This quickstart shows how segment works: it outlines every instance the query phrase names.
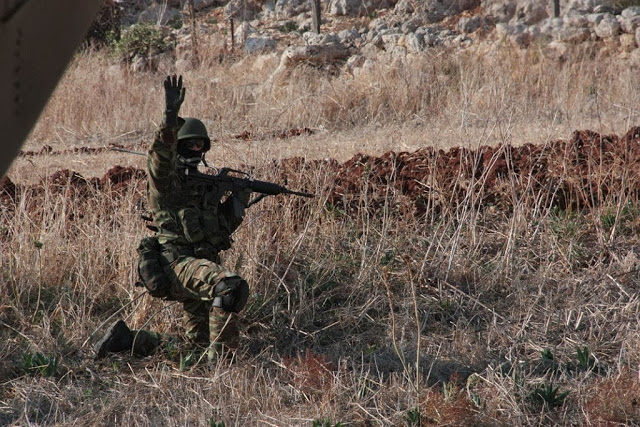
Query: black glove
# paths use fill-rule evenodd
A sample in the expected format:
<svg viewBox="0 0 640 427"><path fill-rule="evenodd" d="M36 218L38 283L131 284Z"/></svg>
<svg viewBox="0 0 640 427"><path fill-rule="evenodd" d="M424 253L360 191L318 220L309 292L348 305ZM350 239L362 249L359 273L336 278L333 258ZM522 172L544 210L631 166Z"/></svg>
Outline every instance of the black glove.
<svg viewBox="0 0 640 427"><path fill-rule="evenodd" d="M174 73L173 77L168 75L164 82L165 92L165 101L166 105L165 114L165 121L168 126L176 126L177 122L178 113L181 105L184 100L186 90L182 84L182 76L177 77Z"/></svg>

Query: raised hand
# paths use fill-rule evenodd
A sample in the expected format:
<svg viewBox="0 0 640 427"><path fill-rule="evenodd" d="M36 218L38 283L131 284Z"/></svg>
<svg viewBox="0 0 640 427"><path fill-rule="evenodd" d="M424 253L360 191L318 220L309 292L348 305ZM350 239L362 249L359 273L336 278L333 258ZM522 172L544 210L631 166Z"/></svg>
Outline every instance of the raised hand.
<svg viewBox="0 0 640 427"><path fill-rule="evenodd" d="M165 119L168 125L172 126L176 124L179 110L184 99L186 90L183 86L182 81L182 76L177 77L175 74L167 77L164 82L165 94Z"/></svg>

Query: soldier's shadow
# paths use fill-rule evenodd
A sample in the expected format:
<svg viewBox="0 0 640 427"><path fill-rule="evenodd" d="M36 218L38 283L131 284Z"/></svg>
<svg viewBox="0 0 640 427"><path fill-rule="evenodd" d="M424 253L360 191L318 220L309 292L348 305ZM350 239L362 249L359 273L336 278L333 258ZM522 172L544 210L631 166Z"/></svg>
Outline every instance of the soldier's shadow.
<svg viewBox="0 0 640 427"><path fill-rule="evenodd" d="M249 337L247 352L249 356L260 357L267 354L266 359L279 359L290 362L293 360L299 366L305 363L315 364L324 363L334 368L341 366L349 370L363 373L372 378L387 379L393 376L403 376L411 381L419 380L421 384L429 386L452 381L463 383L471 374L483 371L488 363L482 362L470 364L463 361L430 355L423 350L417 359L415 345L407 345L395 347L390 343L384 346L370 346L365 343L326 342L321 345L316 341L305 339L305 333L280 333L277 340L268 340L257 336Z"/></svg>

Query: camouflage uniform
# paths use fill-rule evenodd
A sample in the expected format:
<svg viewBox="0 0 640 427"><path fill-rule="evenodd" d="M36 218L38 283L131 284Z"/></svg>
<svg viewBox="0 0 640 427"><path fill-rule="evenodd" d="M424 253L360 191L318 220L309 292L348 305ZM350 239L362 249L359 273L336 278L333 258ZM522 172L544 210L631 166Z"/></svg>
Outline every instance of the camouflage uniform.
<svg viewBox="0 0 640 427"><path fill-rule="evenodd" d="M221 308L213 307L217 284L224 279L242 280L237 274L227 270L220 263L219 252L230 248L232 241L231 235L242 222L242 214L238 215L236 203L246 206L250 193L246 192L234 195L212 194L190 180L186 168L177 159L177 128L163 124L157 132L148 156L148 202L153 215L155 236L160 244L169 285L155 296L171 301L178 301L183 303L186 336L191 342L206 344L210 343L219 350L224 346L231 348L236 348L239 334L236 315ZM159 344L160 336L147 331L138 331L135 349L140 345L145 348L154 346L148 342Z"/></svg>
<svg viewBox="0 0 640 427"><path fill-rule="evenodd" d="M187 337L190 342L209 346L211 357L226 348L234 349L237 345L239 332L235 314L246 305L250 287L242 278L221 266L219 252L231 248L231 235L241 223L252 191L244 189L230 193L222 192L210 181L191 178L211 145L205 126L201 121L193 118L178 118L178 112L185 96L182 78L172 75L164 81L166 109L163 123L157 131L148 156L148 203L153 216L151 228L155 230L155 236L142 239L138 248L139 259L138 268L142 282L152 296L182 303ZM139 355L151 354L164 340L174 340L149 331L131 331L122 320L118 320L108 330L102 339L97 342L94 348L99 358L110 352L130 350Z"/></svg>

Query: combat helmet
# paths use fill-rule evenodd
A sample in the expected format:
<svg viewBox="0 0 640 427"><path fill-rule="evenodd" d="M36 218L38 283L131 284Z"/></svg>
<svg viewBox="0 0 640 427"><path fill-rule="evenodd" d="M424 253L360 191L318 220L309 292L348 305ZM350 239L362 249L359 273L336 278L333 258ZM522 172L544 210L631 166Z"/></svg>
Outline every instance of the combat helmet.
<svg viewBox="0 0 640 427"><path fill-rule="evenodd" d="M198 119L190 117L185 117L187 118L183 118L183 122L178 131L177 136L178 142L182 140L197 138L205 140L205 144L202 153L209 151L211 144L206 128L202 121Z"/></svg>

